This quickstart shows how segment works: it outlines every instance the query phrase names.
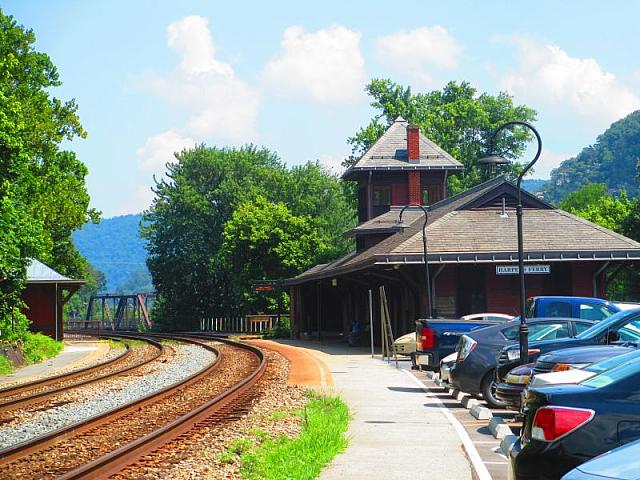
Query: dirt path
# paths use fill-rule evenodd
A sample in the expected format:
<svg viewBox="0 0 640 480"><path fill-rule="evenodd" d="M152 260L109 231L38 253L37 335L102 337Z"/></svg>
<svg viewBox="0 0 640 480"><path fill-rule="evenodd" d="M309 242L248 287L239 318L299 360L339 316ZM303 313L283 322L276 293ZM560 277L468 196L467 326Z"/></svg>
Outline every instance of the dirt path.
<svg viewBox="0 0 640 480"><path fill-rule="evenodd" d="M269 340L264 340L252 339L247 342L259 347L275 351L286 357L290 362L290 368L288 380L288 385L294 385L325 388L333 386L332 376L326 364L320 359L315 351L293 346L283 344Z"/></svg>

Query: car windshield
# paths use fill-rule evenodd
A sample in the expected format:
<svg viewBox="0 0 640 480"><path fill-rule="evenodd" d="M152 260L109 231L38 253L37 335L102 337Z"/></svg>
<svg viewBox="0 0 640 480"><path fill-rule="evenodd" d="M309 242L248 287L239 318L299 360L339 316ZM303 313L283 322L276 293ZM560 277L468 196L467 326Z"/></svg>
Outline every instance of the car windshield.
<svg viewBox="0 0 640 480"><path fill-rule="evenodd" d="M582 382L581 385L592 388L602 388L612 384L613 383L627 378L636 375L640 372L640 362L632 360L629 360L618 366L605 371L590 378Z"/></svg>
<svg viewBox="0 0 640 480"><path fill-rule="evenodd" d="M621 311L587 329L578 335L577 338L582 339L586 339L591 338L605 331L625 317L629 317L630 321L626 328L633 327L640 332L640 312L630 311Z"/></svg>

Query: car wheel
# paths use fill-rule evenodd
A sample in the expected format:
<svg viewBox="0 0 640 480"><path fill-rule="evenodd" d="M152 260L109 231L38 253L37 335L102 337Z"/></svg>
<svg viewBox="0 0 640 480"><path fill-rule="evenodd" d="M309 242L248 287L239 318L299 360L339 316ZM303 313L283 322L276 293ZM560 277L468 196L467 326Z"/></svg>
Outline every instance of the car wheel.
<svg viewBox="0 0 640 480"><path fill-rule="evenodd" d="M504 401L499 400L495 395L497 385L495 375L495 370L491 370L483 379L481 385L481 392L484 399L490 408L505 408L506 405Z"/></svg>

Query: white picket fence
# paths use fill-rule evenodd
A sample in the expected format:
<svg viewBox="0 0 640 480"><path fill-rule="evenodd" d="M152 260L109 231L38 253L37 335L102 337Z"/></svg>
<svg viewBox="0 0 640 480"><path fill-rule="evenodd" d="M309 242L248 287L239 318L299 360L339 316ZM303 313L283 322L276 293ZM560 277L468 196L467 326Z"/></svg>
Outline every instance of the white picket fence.
<svg viewBox="0 0 640 480"><path fill-rule="evenodd" d="M200 324L200 330L223 333L265 333L272 329L277 324L278 315L249 315L242 317L214 317L201 319ZM288 318L288 315L281 315L280 318Z"/></svg>

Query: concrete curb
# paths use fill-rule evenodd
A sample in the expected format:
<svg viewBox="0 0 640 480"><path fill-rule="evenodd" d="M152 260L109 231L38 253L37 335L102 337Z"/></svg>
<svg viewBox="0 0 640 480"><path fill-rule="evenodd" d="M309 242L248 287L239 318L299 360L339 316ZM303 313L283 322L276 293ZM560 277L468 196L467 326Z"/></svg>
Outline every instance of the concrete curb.
<svg viewBox="0 0 640 480"><path fill-rule="evenodd" d="M489 424L489 428L493 436L497 439L502 439L507 436L512 434L510 427L506 424L503 418L499 417L491 417Z"/></svg>
<svg viewBox="0 0 640 480"><path fill-rule="evenodd" d="M472 396L468 396L462 400L462 403L464 407L470 410L471 409L476 406L481 404L480 403L477 399L470 397Z"/></svg>
<svg viewBox="0 0 640 480"><path fill-rule="evenodd" d="M475 405L471 410L470 412L473 417L479 420L488 420L492 418L493 416L492 412L487 408L483 406L479 405Z"/></svg>
<svg viewBox="0 0 640 480"><path fill-rule="evenodd" d="M500 445L500 449L505 456L509 457L510 452L514 445L518 439L519 438L515 435L511 434L510 435L506 435L501 441Z"/></svg>

